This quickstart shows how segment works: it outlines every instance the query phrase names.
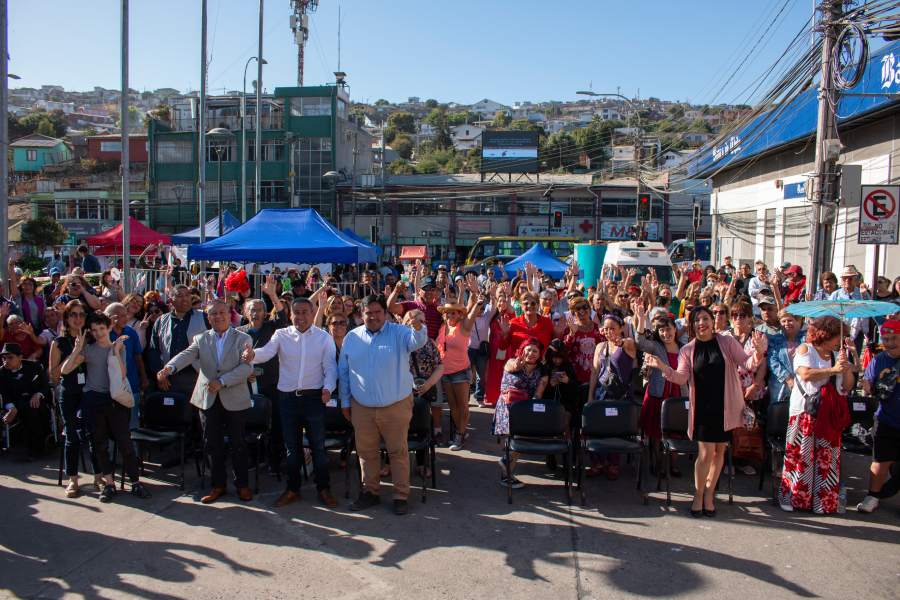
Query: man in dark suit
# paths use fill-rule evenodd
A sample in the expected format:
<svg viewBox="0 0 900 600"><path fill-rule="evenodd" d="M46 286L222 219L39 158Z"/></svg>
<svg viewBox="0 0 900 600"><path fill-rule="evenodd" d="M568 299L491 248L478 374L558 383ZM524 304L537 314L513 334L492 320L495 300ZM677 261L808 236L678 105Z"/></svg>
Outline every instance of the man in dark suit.
<svg viewBox="0 0 900 600"><path fill-rule="evenodd" d="M247 380L253 368L241 360L242 352L252 347L251 337L231 327L229 308L223 301L217 300L209 306L207 313L212 329L195 336L189 347L172 358L157 375L160 388L165 389L170 376L191 365L196 365L198 369L197 381L190 402L199 408L205 446L212 463L211 477L212 490L200 500L206 504L214 502L227 492L224 437L227 430L230 443L234 476L239 498L245 502L253 499L248 483L248 464L244 433L247 410L252 406Z"/></svg>
<svg viewBox="0 0 900 600"><path fill-rule="evenodd" d="M39 363L23 359L22 351L19 345L14 343L5 343L0 351L2 362L0 369L0 394L5 412L2 418L6 426L12 425L18 419L25 431L28 461L40 457L44 451L45 440L48 433L50 389L46 372Z"/></svg>

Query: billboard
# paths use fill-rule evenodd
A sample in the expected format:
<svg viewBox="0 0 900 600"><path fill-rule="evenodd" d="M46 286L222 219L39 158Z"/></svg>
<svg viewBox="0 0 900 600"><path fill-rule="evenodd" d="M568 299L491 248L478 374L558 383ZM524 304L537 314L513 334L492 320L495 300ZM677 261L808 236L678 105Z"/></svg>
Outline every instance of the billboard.
<svg viewBox="0 0 900 600"><path fill-rule="evenodd" d="M482 151L481 172L486 173L537 173L539 169L538 155L539 143L539 133L532 131L507 131L485 130L482 135Z"/></svg>

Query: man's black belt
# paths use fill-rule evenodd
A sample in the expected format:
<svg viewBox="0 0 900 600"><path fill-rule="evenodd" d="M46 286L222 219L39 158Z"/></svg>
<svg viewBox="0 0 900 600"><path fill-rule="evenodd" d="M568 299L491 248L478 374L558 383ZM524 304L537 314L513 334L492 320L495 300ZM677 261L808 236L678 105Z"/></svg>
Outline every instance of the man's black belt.
<svg viewBox="0 0 900 600"><path fill-rule="evenodd" d="M322 391L322 388L316 388L314 389L307 389L297 390L290 392L296 396L317 395L321 395Z"/></svg>

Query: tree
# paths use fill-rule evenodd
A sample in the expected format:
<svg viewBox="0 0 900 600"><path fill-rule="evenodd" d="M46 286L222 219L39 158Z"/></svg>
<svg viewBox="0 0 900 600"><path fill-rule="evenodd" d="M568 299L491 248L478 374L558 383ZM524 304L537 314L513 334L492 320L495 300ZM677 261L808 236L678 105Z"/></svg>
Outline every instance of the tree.
<svg viewBox="0 0 900 600"><path fill-rule="evenodd" d="M169 123L171 119L171 107L165 104L159 104L159 105L145 114L143 118L143 128L149 130L151 121L157 121L165 123Z"/></svg>
<svg viewBox="0 0 900 600"><path fill-rule="evenodd" d="M425 107L429 109L433 109L438 107L438 101L434 99L427 99L425 103Z"/></svg>
<svg viewBox="0 0 900 600"><path fill-rule="evenodd" d="M492 127L502 129L507 127L511 121L511 117L504 111L497 111L492 122Z"/></svg>
<svg viewBox="0 0 900 600"><path fill-rule="evenodd" d="M395 150L400 157L407 160L411 158L414 148L414 144L411 138L407 135L403 134L394 137L390 147Z"/></svg>
<svg viewBox="0 0 900 600"><path fill-rule="evenodd" d="M48 248L62 245L66 240L68 236L68 232L54 219L48 216L42 216L28 221L22 226L21 239L22 243L33 247L37 250L38 254L42 254Z"/></svg>
<svg viewBox="0 0 900 600"><path fill-rule="evenodd" d="M142 119L139 111L134 105L129 105L128 111L129 113L129 130L140 129L142 125ZM117 127L121 128L121 121L119 113L114 113L115 121Z"/></svg>
<svg viewBox="0 0 900 600"><path fill-rule="evenodd" d="M49 119L45 118L39 122L35 132L36 133L50 137L55 137L56 131L52 123Z"/></svg>
<svg viewBox="0 0 900 600"><path fill-rule="evenodd" d="M415 118L411 113L403 111L399 111L391 114L388 118L384 133L386 143L391 143L398 133L415 134Z"/></svg>
<svg viewBox="0 0 900 600"><path fill-rule="evenodd" d="M560 131L548 137L540 152L541 158L551 170L566 168L571 169L572 165L577 164L578 152L578 146L571 133Z"/></svg>
<svg viewBox="0 0 900 600"><path fill-rule="evenodd" d="M379 99L375 101L374 105L377 106L386 106L390 104L390 102L384 99Z"/></svg>
<svg viewBox="0 0 900 600"><path fill-rule="evenodd" d="M63 137L66 133L68 126L65 114L60 110L56 110L48 112L44 110L36 110L18 119L15 127L10 129L10 137L20 137L36 132L53 137ZM42 131L38 132L38 128L43 122L48 123L42 126Z"/></svg>
<svg viewBox="0 0 900 600"><path fill-rule="evenodd" d="M478 114L468 111L462 111L460 112L455 112L447 113L448 124L451 126L460 125L468 123L473 123L481 119Z"/></svg>
<svg viewBox="0 0 900 600"><path fill-rule="evenodd" d="M607 157L607 148L611 145L612 137L612 129L605 122L595 118L587 127L577 130L573 133L573 137L578 147L579 154L584 153L591 159L591 168L601 168ZM569 163L575 162L575 160L570 160Z"/></svg>
<svg viewBox="0 0 900 600"><path fill-rule="evenodd" d="M429 114L425 117L424 122L435 128L435 135L432 141L432 146L437 149L444 149L452 147L452 137L450 133L450 125L447 112L444 107L439 107L431 110Z"/></svg>
<svg viewBox="0 0 900 600"><path fill-rule="evenodd" d="M392 175L410 175L415 174L415 170L409 161L401 158L390 163L389 168Z"/></svg>

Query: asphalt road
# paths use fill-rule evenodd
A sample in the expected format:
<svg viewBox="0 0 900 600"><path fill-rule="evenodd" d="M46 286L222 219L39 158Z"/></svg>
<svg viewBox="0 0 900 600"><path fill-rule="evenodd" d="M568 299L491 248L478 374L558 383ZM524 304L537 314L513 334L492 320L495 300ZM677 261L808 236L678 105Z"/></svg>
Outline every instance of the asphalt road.
<svg viewBox="0 0 900 600"><path fill-rule="evenodd" d="M331 475L342 506L334 512L313 503L314 487L306 483L302 502L277 511L270 508L283 485L264 475L260 494L245 505L234 497L210 507L199 504L199 481L190 478L186 494L170 485L149 481L154 497L143 501L121 493L113 504L101 505L93 491L71 501L56 484L55 456L43 464L0 461L0 593L11 598L192 598L416 599L521 598L535 599L672 598L899 598L900 589L900 500L892 498L873 515L857 514L854 507L864 493L868 459L847 453L845 463L851 505L846 514L828 517L782 512L756 491L756 478L737 475L735 503L729 506L721 495L716 519L691 519L686 513L690 500L688 479L676 480L672 507L665 507L664 494L654 493L645 507L634 490L632 466L624 467L620 481L589 481L587 506L566 505L561 480L547 473L542 461L523 463L519 473L527 487L516 492L511 507L499 483L498 444L487 435L491 415L485 410L473 409L473 440L463 452L440 451L438 485L423 505L418 491L411 496L410 514L401 518L391 514L389 483L383 490L384 504L361 514L346 510L343 477L336 465Z"/></svg>

